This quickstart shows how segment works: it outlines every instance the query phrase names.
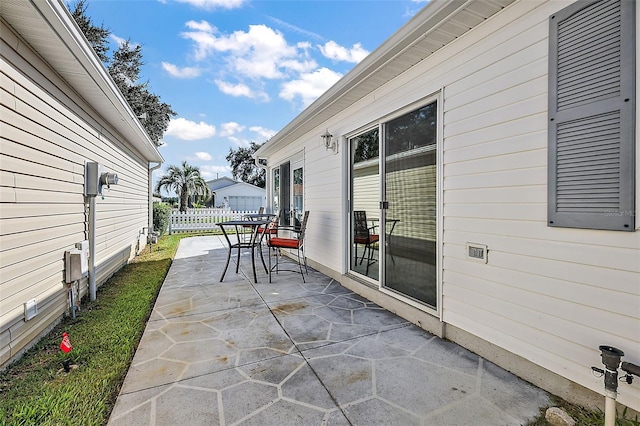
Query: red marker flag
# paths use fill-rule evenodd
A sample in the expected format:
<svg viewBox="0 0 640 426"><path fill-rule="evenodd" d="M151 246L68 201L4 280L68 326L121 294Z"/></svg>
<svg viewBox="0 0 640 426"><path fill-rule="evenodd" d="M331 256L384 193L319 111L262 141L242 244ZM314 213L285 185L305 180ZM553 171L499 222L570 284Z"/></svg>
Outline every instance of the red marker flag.
<svg viewBox="0 0 640 426"><path fill-rule="evenodd" d="M64 332L62 341L60 345L60 349L65 353L69 353L72 349L72 348L68 335L68 333Z"/></svg>

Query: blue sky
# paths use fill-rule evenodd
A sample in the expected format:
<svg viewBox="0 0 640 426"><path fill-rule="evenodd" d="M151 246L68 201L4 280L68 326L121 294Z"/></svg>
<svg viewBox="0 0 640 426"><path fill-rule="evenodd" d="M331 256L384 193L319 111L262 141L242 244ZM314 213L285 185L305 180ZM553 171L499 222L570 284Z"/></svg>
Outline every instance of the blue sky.
<svg viewBox="0 0 640 426"><path fill-rule="evenodd" d="M251 141L262 143L296 117L301 111L409 20L426 3L409 0L378 1L374 0L345 1L157 0L87 0L87 13L96 25L104 24L111 32L112 51L124 39L141 46L145 64L141 73L142 79L149 81L150 89L177 112L163 138L164 144L159 149L165 161L154 177L164 174L168 165L178 165L183 161L198 167L206 180L232 175L225 157L231 148L248 146Z"/></svg>

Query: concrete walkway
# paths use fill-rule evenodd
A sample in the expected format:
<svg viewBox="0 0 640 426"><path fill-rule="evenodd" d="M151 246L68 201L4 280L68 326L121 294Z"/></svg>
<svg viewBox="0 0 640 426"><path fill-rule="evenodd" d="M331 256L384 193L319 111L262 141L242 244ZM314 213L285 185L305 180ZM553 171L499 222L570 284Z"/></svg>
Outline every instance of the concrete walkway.
<svg viewBox="0 0 640 426"><path fill-rule="evenodd" d="M264 269L260 269L259 284L252 284L249 253L243 254L240 273L236 275L233 258L223 284L219 280L227 251L218 236L183 239L161 291L109 421L109 425L414 425L522 425L539 414L539 408L550 403L546 393L459 346L439 339L350 291L328 277L311 270L304 285L299 274L283 271L269 284Z"/></svg>

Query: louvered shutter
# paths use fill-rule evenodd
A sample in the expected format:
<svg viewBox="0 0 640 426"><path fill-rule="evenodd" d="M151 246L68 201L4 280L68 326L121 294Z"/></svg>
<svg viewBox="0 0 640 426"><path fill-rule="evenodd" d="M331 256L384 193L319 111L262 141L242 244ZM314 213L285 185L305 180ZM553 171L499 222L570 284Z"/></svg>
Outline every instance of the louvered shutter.
<svg viewBox="0 0 640 426"><path fill-rule="evenodd" d="M548 224L552 226L631 231L635 229L635 49L635 1L623 0L584 1L580 0L550 17L549 74L549 135Z"/></svg>

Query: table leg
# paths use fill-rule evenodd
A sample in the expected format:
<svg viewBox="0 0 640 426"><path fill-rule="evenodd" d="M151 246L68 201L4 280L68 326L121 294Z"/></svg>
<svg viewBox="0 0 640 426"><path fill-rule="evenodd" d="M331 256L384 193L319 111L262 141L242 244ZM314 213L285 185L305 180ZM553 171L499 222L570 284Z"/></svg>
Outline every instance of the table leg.
<svg viewBox="0 0 640 426"><path fill-rule="evenodd" d="M254 279L254 282L257 283L257 277L255 265L255 245L252 244L251 247L251 253L252 267Z"/></svg>
<svg viewBox="0 0 640 426"><path fill-rule="evenodd" d="M236 275L239 271L240 258L241 254L242 246L240 238L239 229L237 225L235 228L236 229L236 233L238 244L238 250L236 266Z"/></svg>
<svg viewBox="0 0 640 426"><path fill-rule="evenodd" d="M220 278L220 282L222 282L226 273L230 260L232 248L232 246L224 228L221 224L220 227L225 238L228 244L228 250L226 262L224 269Z"/></svg>
<svg viewBox="0 0 640 426"><path fill-rule="evenodd" d="M266 265L263 254L263 250L260 242L259 244L258 242L258 248L260 251L260 255L262 262L264 268L266 273L268 273L267 265Z"/></svg>

